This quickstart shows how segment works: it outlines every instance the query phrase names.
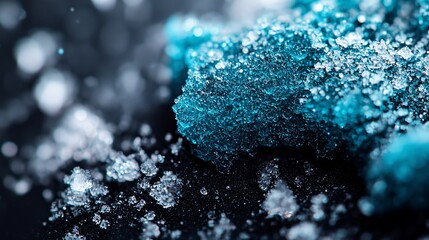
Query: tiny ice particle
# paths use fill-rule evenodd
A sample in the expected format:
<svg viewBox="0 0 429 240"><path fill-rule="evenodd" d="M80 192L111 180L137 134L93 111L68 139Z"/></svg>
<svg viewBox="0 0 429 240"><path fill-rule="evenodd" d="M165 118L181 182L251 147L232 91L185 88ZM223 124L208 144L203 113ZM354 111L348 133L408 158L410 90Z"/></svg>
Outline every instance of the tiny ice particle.
<svg viewBox="0 0 429 240"><path fill-rule="evenodd" d="M110 222L107 220L102 220L99 225L100 228L102 229L106 229L110 226Z"/></svg>
<svg viewBox="0 0 429 240"><path fill-rule="evenodd" d="M77 226L75 226L72 231L67 233L65 237L64 236L63 240L86 240L86 237L82 235L80 235L79 230Z"/></svg>
<svg viewBox="0 0 429 240"><path fill-rule="evenodd" d="M410 48L406 47L401 48L398 52L397 51L398 55L400 55L403 59L407 60L411 58L412 56L412 50L411 52Z"/></svg>
<svg viewBox="0 0 429 240"><path fill-rule="evenodd" d="M59 48L58 50L58 54L61 55L65 54L64 53L64 49L63 48Z"/></svg>
<svg viewBox="0 0 429 240"><path fill-rule="evenodd" d="M276 182L279 175L279 170L277 165L273 163L269 163L261 170L258 182L259 183L259 187L265 192L272 188Z"/></svg>
<svg viewBox="0 0 429 240"><path fill-rule="evenodd" d="M317 226L313 223L307 222L303 222L299 224L292 227L289 231L286 237L290 240L316 240L318 237L318 232Z"/></svg>
<svg viewBox="0 0 429 240"><path fill-rule="evenodd" d="M107 176L119 182L132 181L140 177L140 169L139 165L135 159L126 156L122 153L118 153L120 154L114 154L113 158L112 156L112 161L107 168L106 173L107 171Z"/></svg>
<svg viewBox="0 0 429 240"><path fill-rule="evenodd" d="M272 217L276 215L286 219L290 218L298 211L299 207L296 202L293 193L287 186L283 181L279 181L274 188L269 191L265 200L262 204L262 208L267 212L269 217Z"/></svg>
<svg viewBox="0 0 429 240"><path fill-rule="evenodd" d="M75 167L72 172L72 174L64 178L64 183L70 186L68 187L62 195L63 198L66 205L73 207L86 206L91 202L91 199L95 199L108 193L107 188L99 183L99 181L94 178L89 170L84 170L78 167ZM53 211L51 207L51 211L56 212L55 209Z"/></svg>
<svg viewBox="0 0 429 240"><path fill-rule="evenodd" d="M151 221L155 219L156 215L154 211L148 211L145 215L145 219L149 221Z"/></svg>
<svg viewBox="0 0 429 240"><path fill-rule="evenodd" d="M141 162L140 170L145 176L150 177L155 176L158 171L158 167L156 166L159 162L160 163L164 162L164 156L163 156L159 154L152 154L149 158L144 151L140 151L136 154L131 155L133 156Z"/></svg>
<svg viewBox="0 0 429 240"><path fill-rule="evenodd" d="M178 199L181 195L182 180L177 177L176 175L169 171L166 171L159 181L154 184L150 189L150 196L154 198L157 202L157 203L165 208L171 208L177 204Z"/></svg>
<svg viewBox="0 0 429 240"><path fill-rule="evenodd" d="M200 193L205 196L209 193L208 192L206 188L204 186L202 189L201 187Z"/></svg>

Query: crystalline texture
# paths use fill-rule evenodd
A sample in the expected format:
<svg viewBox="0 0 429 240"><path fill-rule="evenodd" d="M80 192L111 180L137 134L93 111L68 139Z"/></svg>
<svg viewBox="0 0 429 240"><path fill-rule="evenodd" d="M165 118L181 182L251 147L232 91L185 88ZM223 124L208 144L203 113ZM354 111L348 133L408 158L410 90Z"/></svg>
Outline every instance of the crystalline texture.
<svg viewBox="0 0 429 240"><path fill-rule="evenodd" d="M267 211L269 216L273 216L277 215L281 217L286 219L290 218L298 211L299 207L296 202L293 193L286 185L283 181L279 181L273 189L269 191L265 200L262 204L262 208Z"/></svg>
<svg viewBox="0 0 429 240"><path fill-rule="evenodd" d="M157 203L165 208L170 208L176 205L178 200L181 196L181 192L182 180L177 177L176 175L169 171L166 171L159 181L152 186L150 190L150 196L154 198L157 202Z"/></svg>
<svg viewBox="0 0 429 240"><path fill-rule="evenodd" d="M338 146L345 146L349 153L369 164L380 161L376 153L388 148L392 138L412 130L427 122L429 96L428 91L429 58L426 50L429 46L427 35L428 25L428 1L322 1L296 2L293 7L300 8L301 15L294 18L283 16L261 18L252 26L227 34L215 33L205 42L189 47L185 62L189 70L183 92L173 107L178 121L178 130L194 145L194 153L202 159L213 161L220 171L228 170L234 160L241 154L254 155L259 147L296 146L308 145L316 149L321 157L331 156ZM409 178L404 188L421 189L424 185ZM394 189L402 187L390 178L384 182ZM426 173L429 167L413 170L418 175ZM388 176L398 170L387 168ZM411 201L400 201L401 204L410 205ZM404 190L404 196L414 195ZM429 199L424 193L420 198ZM374 180L368 179L368 185Z"/></svg>
<svg viewBox="0 0 429 240"><path fill-rule="evenodd" d="M107 176L119 182L132 181L140 177L140 168L138 162L132 158L126 156L122 153L117 153L119 154L114 154L112 157L112 161L107 168Z"/></svg>

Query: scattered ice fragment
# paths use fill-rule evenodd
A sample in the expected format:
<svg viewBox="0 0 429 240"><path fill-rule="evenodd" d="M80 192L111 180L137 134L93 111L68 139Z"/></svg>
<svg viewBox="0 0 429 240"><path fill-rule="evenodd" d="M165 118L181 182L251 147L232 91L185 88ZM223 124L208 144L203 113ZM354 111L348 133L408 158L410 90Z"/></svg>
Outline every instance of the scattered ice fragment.
<svg viewBox="0 0 429 240"><path fill-rule="evenodd" d="M155 153L150 156L149 158L144 151L139 151L138 153L133 155L135 158L141 162L140 169L140 170L145 176L150 177L155 176L158 171L157 163L158 164L163 163L164 161L164 156Z"/></svg>
<svg viewBox="0 0 429 240"><path fill-rule="evenodd" d="M135 206L135 208L138 210L136 211L141 211L146 204L146 201L143 199L141 199Z"/></svg>
<svg viewBox="0 0 429 240"><path fill-rule="evenodd" d="M59 48L58 50L58 54L61 55L65 54L64 53L64 49L63 48Z"/></svg>
<svg viewBox="0 0 429 240"><path fill-rule="evenodd" d="M279 180L275 187L269 191L264 202L262 204L262 208L267 212L269 217L272 217L277 215L281 217L286 219L290 218L298 211L299 207L295 200L295 197L292 192L283 181Z"/></svg>
<svg viewBox="0 0 429 240"><path fill-rule="evenodd" d="M86 237L82 235L80 235L79 230L77 226L75 226L72 231L67 233L66 236L64 236L63 240L86 240Z"/></svg>
<svg viewBox="0 0 429 240"><path fill-rule="evenodd" d="M179 198L180 198L181 194L182 180L170 171L166 171L159 181L154 184L150 189L149 195L154 198L157 202L157 203L165 208L170 208L176 205Z"/></svg>
<svg viewBox="0 0 429 240"><path fill-rule="evenodd" d="M62 199L63 198L66 205L73 207L86 206L90 203L92 199L95 199L105 195L108 193L107 187L103 186L99 181L94 178L89 170L84 170L78 167L73 169L72 174L64 178L64 183L70 186L68 187L62 195Z"/></svg>
<svg viewBox="0 0 429 240"><path fill-rule="evenodd" d="M200 193L205 196L208 194L207 189L204 187L200 189Z"/></svg>
<svg viewBox="0 0 429 240"><path fill-rule="evenodd" d="M319 231L317 227L314 223L308 222L302 222L292 227L289 231L287 235L287 238L291 240L315 240L319 238L319 234L318 236Z"/></svg>
<svg viewBox="0 0 429 240"><path fill-rule="evenodd" d="M151 221L155 219L156 215L154 211L148 211L145 215L145 217L144 217L147 221Z"/></svg>
<svg viewBox="0 0 429 240"><path fill-rule="evenodd" d="M269 162L260 172L259 181L258 179L259 187L266 193L269 189L273 188L279 176L279 171L278 167L275 163L271 162Z"/></svg>
<svg viewBox="0 0 429 240"><path fill-rule="evenodd" d="M408 48L407 46L402 48L397 52L403 59L407 60L411 58L412 56L412 52L409 47Z"/></svg>
<svg viewBox="0 0 429 240"><path fill-rule="evenodd" d="M104 219L100 222L99 227L102 229L106 229L110 226L110 222L107 220Z"/></svg>
<svg viewBox="0 0 429 240"><path fill-rule="evenodd" d="M107 176L119 182L132 181L140 177L140 168L138 162L134 159L126 156L122 153L118 153L116 154L112 154L111 161L112 159L112 161L107 168L106 171Z"/></svg>

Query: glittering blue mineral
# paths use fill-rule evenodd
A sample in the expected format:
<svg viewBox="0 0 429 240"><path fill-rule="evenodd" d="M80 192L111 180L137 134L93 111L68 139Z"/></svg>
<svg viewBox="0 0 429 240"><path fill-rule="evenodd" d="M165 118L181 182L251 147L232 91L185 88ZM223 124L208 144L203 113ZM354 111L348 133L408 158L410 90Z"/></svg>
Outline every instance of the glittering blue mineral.
<svg viewBox="0 0 429 240"><path fill-rule="evenodd" d="M380 161L400 162L398 169L389 168L386 164L380 166L380 173L370 171L372 176L389 176L385 183L398 191L398 196L411 197L426 185L405 176L405 185L401 186L395 172L406 171L413 163L404 160L405 156L421 158L413 153L404 151L398 155L390 156L391 139L427 122L429 94L428 73L429 66L427 29L429 25L427 1L305 1L294 6L302 10L290 12L294 16L284 15L259 18L254 25L226 34L214 34L206 40L188 48L184 62L189 70L183 92L173 107L178 121L178 129L194 146L195 154L202 159L213 161L220 170L227 170L240 154L254 155L259 147L295 146L311 145L322 156L329 156L340 145L346 146L351 154L373 164L377 158L375 152L385 152ZM429 169L429 165L423 163L420 168L415 168L414 174L424 176ZM410 138L404 137L401 144L423 148ZM398 200L398 206L412 204L413 200L406 201ZM429 200L428 194L421 194L422 201ZM406 190L412 185L416 190ZM369 185L374 180L368 177ZM425 160L415 160L421 164Z"/></svg>

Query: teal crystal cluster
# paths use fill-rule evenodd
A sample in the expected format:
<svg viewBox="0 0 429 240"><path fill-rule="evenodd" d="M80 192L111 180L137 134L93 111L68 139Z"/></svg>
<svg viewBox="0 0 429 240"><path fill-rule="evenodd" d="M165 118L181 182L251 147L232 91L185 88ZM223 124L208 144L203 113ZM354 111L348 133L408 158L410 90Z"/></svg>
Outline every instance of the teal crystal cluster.
<svg viewBox="0 0 429 240"><path fill-rule="evenodd" d="M317 1L292 1L289 8L284 10L284 14L268 15L256 19L253 25L246 25L239 28L234 24L217 24L211 21L206 29L203 22L194 19L194 26L201 28L203 32L182 25L186 20L172 19L168 25L178 24L176 28L167 28L167 32L173 33L179 29L189 29L178 34L168 34L170 54L173 72L188 70L182 95L177 98L173 107L177 119L179 132L191 142L198 157L214 162L219 170L228 170L234 160L242 154L253 155L261 147L295 146L312 146L320 156L330 157L340 148L346 148L350 154L364 163L362 168L367 179L371 203L375 205L375 210L385 211L403 206L412 207L429 207L429 190L426 184L429 180L429 132L428 128L429 94L429 35L429 0L405 1L398 0L358 1L322 0Z"/></svg>

